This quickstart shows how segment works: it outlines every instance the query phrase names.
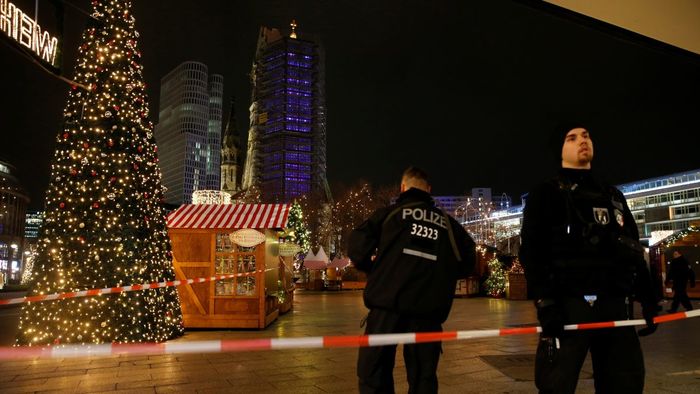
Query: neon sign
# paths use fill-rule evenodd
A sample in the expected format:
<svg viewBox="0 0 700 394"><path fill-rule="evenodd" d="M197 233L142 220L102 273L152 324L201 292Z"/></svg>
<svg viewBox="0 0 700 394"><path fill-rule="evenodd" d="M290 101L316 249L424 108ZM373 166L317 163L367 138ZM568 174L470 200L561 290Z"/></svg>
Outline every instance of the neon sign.
<svg viewBox="0 0 700 394"><path fill-rule="evenodd" d="M50 35L47 31L43 31L37 22L12 3L7 0L0 0L0 30L23 46L35 53L38 57L56 67L56 58L58 43L58 38Z"/></svg>

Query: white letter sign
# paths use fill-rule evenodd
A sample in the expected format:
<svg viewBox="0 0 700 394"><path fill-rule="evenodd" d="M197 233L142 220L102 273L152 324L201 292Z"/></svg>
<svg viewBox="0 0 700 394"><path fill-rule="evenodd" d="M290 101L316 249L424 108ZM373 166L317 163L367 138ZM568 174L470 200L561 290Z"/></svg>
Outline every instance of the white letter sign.
<svg viewBox="0 0 700 394"><path fill-rule="evenodd" d="M42 30L38 23L16 6L6 0L0 0L0 30L21 45L32 51L36 56L57 68L60 66L56 64L56 58L58 43L58 38L50 36L48 32Z"/></svg>

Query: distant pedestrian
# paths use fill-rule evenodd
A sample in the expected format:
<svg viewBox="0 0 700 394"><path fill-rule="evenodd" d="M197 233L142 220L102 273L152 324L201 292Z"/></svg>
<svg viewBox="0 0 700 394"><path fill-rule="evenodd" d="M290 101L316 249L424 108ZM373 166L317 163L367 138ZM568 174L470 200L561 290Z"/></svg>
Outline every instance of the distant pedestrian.
<svg viewBox="0 0 700 394"><path fill-rule="evenodd" d="M370 310L366 320L366 335L375 334L417 332L439 332L450 311L458 278L466 278L471 272L475 262L475 244L460 224L436 206L430 194L431 189L426 172L412 166L404 172L401 183L401 192L395 204L376 211L349 236L348 254L355 266L368 275L364 296L365 306ZM362 347L359 351L357 370L360 393L394 393L393 371L397 345L377 347ZM441 342L404 345L403 351L410 393L436 393L438 388L437 368L441 350Z"/></svg>
<svg viewBox="0 0 700 394"><path fill-rule="evenodd" d="M689 282L691 288L695 287L695 274L691 266L682 254L678 251L673 251L673 258L670 263L670 267L666 284L668 288L670 282L672 282L672 287L674 294L671 308L667 311L670 313L675 313L681 303L687 311L693 310L687 291L687 286Z"/></svg>

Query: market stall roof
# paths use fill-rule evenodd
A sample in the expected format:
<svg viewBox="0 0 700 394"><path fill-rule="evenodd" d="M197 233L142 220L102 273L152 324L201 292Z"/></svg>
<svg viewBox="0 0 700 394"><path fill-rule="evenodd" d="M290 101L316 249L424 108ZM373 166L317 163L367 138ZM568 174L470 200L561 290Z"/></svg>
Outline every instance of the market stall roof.
<svg viewBox="0 0 700 394"><path fill-rule="evenodd" d="M310 249L304 259L304 267L308 269L326 269L328 266L328 258L325 252L321 246L318 253L314 254Z"/></svg>
<svg viewBox="0 0 700 394"><path fill-rule="evenodd" d="M305 256L304 259L304 261L310 261L315 259L315 255L312 250L309 250Z"/></svg>
<svg viewBox="0 0 700 394"><path fill-rule="evenodd" d="M687 228L676 232L664 238L659 240L649 247L653 248L660 247L660 246L667 247L673 245L677 246L682 245L692 246L700 244L700 226L692 225Z"/></svg>
<svg viewBox="0 0 700 394"><path fill-rule="evenodd" d="M325 262L323 263L328 264L329 260L329 259L322 246L319 249L319 250L315 257L315 260L319 260Z"/></svg>
<svg viewBox="0 0 700 394"><path fill-rule="evenodd" d="M319 270L326 269L327 267L326 263L324 261L318 260L304 260L304 266L306 269L315 270Z"/></svg>
<svg viewBox="0 0 700 394"><path fill-rule="evenodd" d="M167 218L168 228L207 229L283 228L287 226L290 204L186 204L169 214Z"/></svg>
<svg viewBox="0 0 700 394"><path fill-rule="evenodd" d="M334 258L327 267L335 268L339 268L341 269L346 267L351 264L350 259L347 257L343 258Z"/></svg>

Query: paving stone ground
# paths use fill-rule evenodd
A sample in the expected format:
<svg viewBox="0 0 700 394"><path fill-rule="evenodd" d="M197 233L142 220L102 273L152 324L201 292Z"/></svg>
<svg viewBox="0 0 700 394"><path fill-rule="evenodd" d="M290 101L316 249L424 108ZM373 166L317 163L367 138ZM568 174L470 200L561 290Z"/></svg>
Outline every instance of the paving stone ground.
<svg viewBox="0 0 700 394"><path fill-rule="evenodd" d="M0 362L0 392L5 393L122 393L202 392L206 393L357 393L357 383L355 373L357 349L310 349L305 350L254 351L245 353L136 356L55 360L29 360ZM438 370L441 393L536 393L532 379L533 364L537 337L533 335L446 342ZM178 342L213 339L239 339L361 334L360 322L366 313L360 291L326 292L300 292L295 295L294 309L281 317L264 331L208 330L188 331ZM663 324L655 334L642 339L647 373L645 393L700 393L700 318ZM517 326L536 322L531 302L483 298L456 299L451 313L444 330L488 329ZM7 341L15 324L16 312L1 311L0 316L1 340ZM594 393L590 362L586 361L579 382L578 393ZM407 392L402 354L398 351L395 375L397 392Z"/></svg>

